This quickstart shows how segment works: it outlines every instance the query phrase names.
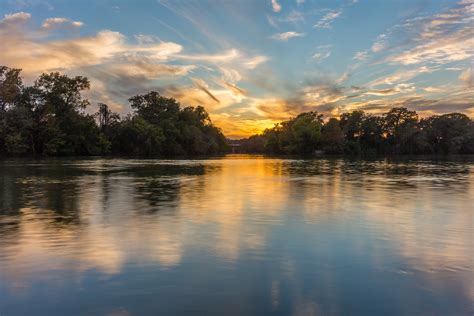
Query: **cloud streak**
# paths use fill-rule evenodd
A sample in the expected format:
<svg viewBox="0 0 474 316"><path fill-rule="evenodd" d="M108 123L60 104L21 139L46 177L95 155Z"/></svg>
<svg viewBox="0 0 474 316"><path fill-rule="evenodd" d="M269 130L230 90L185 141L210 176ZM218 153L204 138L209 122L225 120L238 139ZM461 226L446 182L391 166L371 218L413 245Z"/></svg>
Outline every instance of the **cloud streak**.
<svg viewBox="0 0 474 316"><path fill-rule="evenodd" d="M332 28L332 25L335 20L340 17L342 13L342 9L338 9L340 10L331 10L324 15L314 26L315 28L322 29L328 29Z"/></svg>
<svg viewBox="0 0 474 316"><path fill-rule="evenodd" d="M291 31L288 32L278 33L271 36L272 39L280 41L288 41L289 39L301 37L305 37L306 35L306 33L302 33Z"/></svg>
<svg viewBox="0 0 474 316"><path fill-rule="evenodd" d="M318 62L320 62L325 59L329 57L331 54L331 45L323 45L317 47L315 52L312 56L312 59Z"/></svg>
<svg viewBox="0 0 474 316"><path fill-rule="evenodd" d="M66 18L55 17L57 18L49 18L43 21L42 28L49 30L57 28L62 28L62 29L66 28L73 29L83 26L83 23L79 21L73 21Z"/></svg>
<svg viewBox="0 0 474 316"><path fill-rule="evenodd" d="M444 64L471 59L474 57L474 28L472 27L474 22L474 3L471 1L462 1L457 6L446 11L429 17L423 17L407 21L404 26L405 29L416 33L407 44L414 44L413 48L401 47L401 51L392 54L387 58L387 62L409 65L425 63L436 64Z"/></svg>
<svg viewBox="0 0 474 316"><path fill-rule="evenodd" d="M202 91L208 95L211 99L217 103L220 103L220 101L209 89L207 85L203 80L195 78L192 78L192 80L195 86Z"/></svg>

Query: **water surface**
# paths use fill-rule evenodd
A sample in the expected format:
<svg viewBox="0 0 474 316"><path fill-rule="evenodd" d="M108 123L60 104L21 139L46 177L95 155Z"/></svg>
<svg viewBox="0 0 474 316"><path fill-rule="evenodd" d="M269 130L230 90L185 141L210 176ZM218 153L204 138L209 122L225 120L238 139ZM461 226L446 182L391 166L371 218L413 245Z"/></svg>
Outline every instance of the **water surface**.
<svg viewBox="0 0 474 316"><path fill-rule="evenodd" d="M251 156L230 156L220 159L198 160L65 159L47 160L0 160L0 315L147 315L196 314L231 315L392 315L472 315L474 308L473 250L474 161L469 159L461 161L419 159L403 160L274 159Z"/></svg>

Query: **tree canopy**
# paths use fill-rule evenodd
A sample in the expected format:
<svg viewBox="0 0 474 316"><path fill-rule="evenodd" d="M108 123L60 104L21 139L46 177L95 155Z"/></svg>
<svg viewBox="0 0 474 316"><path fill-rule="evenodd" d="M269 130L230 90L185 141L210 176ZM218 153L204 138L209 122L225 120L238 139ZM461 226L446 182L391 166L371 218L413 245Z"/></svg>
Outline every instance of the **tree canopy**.
<svg viewBox="0 0 474 316"><path fill-rule="evenodd" d="M267 129L262 133L237 141L240 145L242 151L249 152L279 154L298 154L313 153L318 150L328 154L468 154L474 154L474 122L466 115L459 113L436 115L421 119L416 112L403 107L396 107L379 116L368 114L360 110L344 113L339 118L333 117L324 122L322 115L315 112L303 113L292 119L276 124L273 128Z"/></svg>
<svg viewBox="0 0 474 316"><path fill-rule="evenodd" d="M195 155L214 154L224 152L226 148L225 138L221 131L213 125L207 112L202 106L192 107L183 107L174 98L167 98L154 91L141 95L132 96L129 100L133 112L125 117L111 111L107 104L99 103L97 114L87 114L86 109L90 104L82 93L90 88L89 79L80 76L72 77L55 72L41 75L32 86L24 87L20 74L20 69L13 69L2 66L0 70L0 155L43 155L50 156L73 155L103 155L110 154L143 156L160 155Z"/></svg>
<svg viewBox="0 0 474 316"><path fill-rule="evenodd" d="M91 104L82 94L90 88L89 80L81 76L72 77L55 72L40 75L32 86L24 86L21 76L21 70L0 65L0 155L32 155L53 156L76 155L121 155L144 156L177 155L202 155L222 153L226 151L228 142L220 129L214 126L204 107L182 106L177 100L163 96L155 91L130 97L129 101L132 112L122 117L111 110L107 104L99 103L96 114L88 114L86 110ZM248 152L276 154L309 154L317 151L332 154L474 154L474 123L469 117L461 113L451 113L420 118L416 112L403 107L396 107L381 115L372 115L359 110L345 113L328 119L316 111L302 113L286 121L281 122L257 135L237 141L240 145L241 151Z"/></svg>

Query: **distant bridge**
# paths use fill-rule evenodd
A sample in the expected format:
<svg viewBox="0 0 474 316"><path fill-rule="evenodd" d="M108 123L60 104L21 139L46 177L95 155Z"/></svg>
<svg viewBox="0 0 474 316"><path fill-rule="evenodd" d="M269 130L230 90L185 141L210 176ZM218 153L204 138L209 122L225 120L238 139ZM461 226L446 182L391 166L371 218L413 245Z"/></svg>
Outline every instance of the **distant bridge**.
<svg viewBox="0 0 474 316"><path fill-rule="evenodd" d="M234 143L228 143L229 148L231 148L231 151L234 155L237 151L238 153L238 150L241 145L242 144Z"/></svg>

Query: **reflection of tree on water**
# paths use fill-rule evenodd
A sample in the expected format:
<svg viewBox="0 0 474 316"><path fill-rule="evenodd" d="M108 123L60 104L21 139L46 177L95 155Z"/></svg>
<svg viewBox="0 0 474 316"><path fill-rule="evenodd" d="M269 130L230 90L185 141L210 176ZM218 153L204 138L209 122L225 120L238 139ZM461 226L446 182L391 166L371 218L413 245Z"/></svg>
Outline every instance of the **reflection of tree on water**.
<svg viewBox="0 0 474 316"><path fill-rule="evenodd" d="M152 209L147 209L150 211L159 211L159 206L174 207L178 204L176 201L179 194L179 190L181 186L180 177L160 177L158 178L150 178L136 179L134 182L134 186L138 197L147 201L149 205L153 207Z"/></svg>
<svg viewBox="0 0 474 316"><path fill-rule="evenodd" d="M12 168L4 163L0 163L0 216L13 215L17 215L20 208L22 204L22 196L21 185L17 181L21 176L23 169Z"/></svg>
<svg viewBox="0 0 474 316"><path fill-rule="evenodd" d="M202 176L214 168L200 164L187 166L179 165L155 166L148 166L135 169L127 170L126 174L132 176L133 180L133 186L135 190L137 198L146 201L151 208L147 208L148 213L158 211L162 208L174 208L178 205L180 192L182 188L194 180L196 176Z"/></svg>
<svg viewBox="0 0 474 316"><path fill-rule="evenodd" d="M0 168L4 184L0 194L2 203L0 211L3 214L19 215L21 209L28 208L37 210L38 216L48 218L48 220L66 224L79 222L79 203L78 198L82 188L79 179L85 174L69 167L65 168L60 165L51 164L38 166L26 166L21 163L2 164ZM55 215L47 215L48 212L53 212Z"/></svg>
<svg viewBox="0 0 474 316"><path fill-rule="evenodd" d="M459 190L464 190L468 189L470 168L470 163L461 163L454 161L439 158L435 160L428 159L424 160L419 158L415 159L401 157L397 159L385 159L381 158L365 159L321 159L289 161L283 164L282 173L294 178L301 176L307 180L302 182L312 182L317 180L319 176L324 176L339 177L343 180L358 184L369 190L376 186L382 185L394 190L399 190L405 187L410 187L414 188L422 185L429 185L433 187L448 188Z"/></svg>

